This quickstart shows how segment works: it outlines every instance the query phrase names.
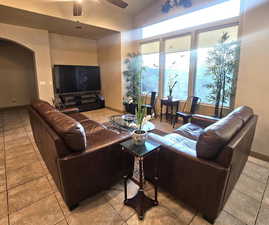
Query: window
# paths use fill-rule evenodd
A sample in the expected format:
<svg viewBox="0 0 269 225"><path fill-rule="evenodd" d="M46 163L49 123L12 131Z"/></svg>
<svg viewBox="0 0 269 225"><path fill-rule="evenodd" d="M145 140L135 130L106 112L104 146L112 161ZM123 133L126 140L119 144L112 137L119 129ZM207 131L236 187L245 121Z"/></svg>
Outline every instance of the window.
<svg viewBox="0 0 269 225"><path fill-rule="evenodd" d="M142 38L147 38L175 31L193 27L207 23L219 21L239 16L240 12L240 0L228 0L221 3L212 6L207 8L202 9L171 19L152 25L142 28Z"/></svg>
<svg viewBox="0 0 269 225"><path fill-rule="evenodd" d="M183 100L187 99L188 95L189 70L190 64L190 56L191 40L191 36L190 35L186 36L178 37L165 40L165 62L164 85L164 96L169 96L169 91L168 89L169 83L172 84L175 82L177 82L173 90L173 96L178 99Z"/></svg>
<svg viewBox="0 0 269 225"><path fill-rule="evenodd" d="M208 70L209 65L210 67L209 57L212 57L212 54L218 54L218 52L211 51L219 42L224 33L226 33L229 35L229 39L225 42L226 44L231 43L237 41L238 37L238 26L233 26L231 27L204 32L198 34L198 38L197 61L196 73L195 88L195 95L200 97L203 103L213 104L213 102L210 97L212 92L212 88L208 88L208 85L214 85L213 79ZM229 99L225 104L225 106L230 106L230 101Z"/></svg>
<svg viewBox="0 0 269 225"><path fill-rule="evenodd" d="M144 68L145 66L145 71L143 71L142 76L142 92L147 94L153 92L157 92L158 94L159 86L159 60L160 44L159 40L154 42L146 43L141 45L141 51L143 63Z"/></svg>

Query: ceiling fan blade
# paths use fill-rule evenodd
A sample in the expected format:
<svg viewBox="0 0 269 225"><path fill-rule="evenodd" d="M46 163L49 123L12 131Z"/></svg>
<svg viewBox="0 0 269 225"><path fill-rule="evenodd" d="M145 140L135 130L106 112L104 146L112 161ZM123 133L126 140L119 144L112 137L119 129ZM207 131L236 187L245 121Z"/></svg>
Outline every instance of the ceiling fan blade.
<svg viewBox="0 0 269 225"><path fill-rule="evenodd" d="M121 8L125 8L129 5L127 3L121 0L105 0L107 1L114 5L115 5Z"/></svg>
<svg viewBox="0 0 269 225"><path fill-rule="evenodd" d="M73 16L81 16L82 14L82 6L81 2L77 1L74 1L73 12Z"/></svg>

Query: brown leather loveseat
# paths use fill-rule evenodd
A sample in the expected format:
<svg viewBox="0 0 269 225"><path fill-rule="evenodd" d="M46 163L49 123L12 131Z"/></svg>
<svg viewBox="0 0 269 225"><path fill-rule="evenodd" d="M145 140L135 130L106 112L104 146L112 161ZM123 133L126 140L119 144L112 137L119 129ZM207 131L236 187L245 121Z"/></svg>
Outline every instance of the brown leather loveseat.
<svg viewBox="0 0 269 225"><path fill-rule="evenodd" d="M119 134L107 129L103 125L89 119L85 116L79 113L67 115L60 112L48 103L40 100L33 102L29 109L30 119L34 137L38 148L56 185L68 207L72 210L81 201L89 197L102 190L106 189L115 182L122 176L121 159L122 155L118 144L130 136L127 134Z"/></svg>
<svg viewBox="0 0 269 225"><path fill-rule="evenodd" d="M220 212L232 191L243 169L249 155L255 131L257 120L257 116L253 112L251 108L245 106L236 109L227 116L220 120L209 117L197 115L192 118L191 123L184 125L170 134L163 136L155 134L149 134L150 138L162 144L162 148L160 152L160 171L159 184L163 189L192 207L200 211L209 222L213 223ZM153 180L152 167L155 163L153 153L152 158L148 158L145 164L146 177Z"/></svg>

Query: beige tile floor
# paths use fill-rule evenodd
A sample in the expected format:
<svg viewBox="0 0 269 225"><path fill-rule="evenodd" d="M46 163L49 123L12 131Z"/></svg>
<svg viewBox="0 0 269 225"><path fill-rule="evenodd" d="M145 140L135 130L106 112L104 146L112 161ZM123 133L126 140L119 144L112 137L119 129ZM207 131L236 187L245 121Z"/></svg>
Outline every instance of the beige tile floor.
<svg viewBox="0 0 269 225"><path fill-rule="evenodd" d="M82 202L76 210L70 212L67 208L55 186L37 149L32 135L27 112L25 109L17 109L0 111L0 225L104 225L137 225L141 224L148 225L209 225L206 221L202 219L198 212L180 202L175 200L165 192L161 191L159 195L160 205L152 209L147 213L144 221L139 221L133 210L123 205L123 190L121 182L110 189ZM269 225L269 188L268 184L269 170L269 163L264 162L250 157L241 177L226 205L215 224L220 225ZM106 109L84 113L91 118L100 122L106 122L111 115L117 114L116 112ZM154 121L157 127L167 131L172 130L171 125ZM133 195L137 188L131 181L129 184L129 196ZM150 196L152 193L152 188L149 184L146 191Z"/></svg>

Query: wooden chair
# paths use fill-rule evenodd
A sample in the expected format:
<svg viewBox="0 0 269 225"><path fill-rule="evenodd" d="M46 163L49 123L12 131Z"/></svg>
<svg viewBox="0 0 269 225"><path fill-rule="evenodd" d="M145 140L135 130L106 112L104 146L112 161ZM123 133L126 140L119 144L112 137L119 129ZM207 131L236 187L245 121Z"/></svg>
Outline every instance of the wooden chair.
<svg viewBox="0 0 269 225"><path fill-rule="evenodd" d="M199 97L193 96L189 96L184 105L183 110L182 112L176 112L175 118L174 120L173 127L175 127L175 125L178 121L178 118L181 117L183 118L183 124L185 124L189 122L189 120L195 112L196 111L199 104L200 104L201 100Z"/></svg>
<svg viewBox="0 0 269 225"><path fill-rule="evenodd" d="M156 97L157 93L155 92L151 92L151 97L150 104L144 104L143 106L147 108L147 115L152 115L152 113L154 113L154 117L158 116L156 114L156 106L155 108L156 104Z"/></svg>

